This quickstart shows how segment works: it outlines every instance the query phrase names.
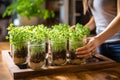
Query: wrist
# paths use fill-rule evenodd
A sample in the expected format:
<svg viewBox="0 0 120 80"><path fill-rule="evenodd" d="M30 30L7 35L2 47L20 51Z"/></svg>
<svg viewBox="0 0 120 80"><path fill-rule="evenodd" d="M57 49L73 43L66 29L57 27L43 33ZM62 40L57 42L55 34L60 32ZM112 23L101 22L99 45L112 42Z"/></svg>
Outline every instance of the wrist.
<svg viewBox="0 0 120 80"><path fill-rule="evenodd" d="M104 43L104 39L99 36L95 36L94 38L98 45L102 45L100 44Z"/></svg>

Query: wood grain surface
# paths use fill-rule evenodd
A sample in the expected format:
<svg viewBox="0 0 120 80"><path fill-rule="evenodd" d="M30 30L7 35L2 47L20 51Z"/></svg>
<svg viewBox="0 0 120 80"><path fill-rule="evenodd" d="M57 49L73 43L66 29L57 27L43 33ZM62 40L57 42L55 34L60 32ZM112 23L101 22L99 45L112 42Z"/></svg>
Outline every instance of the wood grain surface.
<svg viewBox="0 0 120 80"><path fill-rule="evenodd" d="M103 65L99 65L97 66L102 66L102 68L100 69L80 71L79 70L74 72L67 72L66 74L66 71L62 73L57 72L54 74L41 76L35 75L34 74L27 77L25 77L21 79L16 79L19 80L120 80L120 66L119 68L120 64L118 63L114 64L112 63L109 68L104 68L105 64ZM6 64L2 58L1 52L0 54L0 80L13 80L13 79ZM9 43L7 42L1 42L0 45L0 52L3 50L9 50Z"/></svg>

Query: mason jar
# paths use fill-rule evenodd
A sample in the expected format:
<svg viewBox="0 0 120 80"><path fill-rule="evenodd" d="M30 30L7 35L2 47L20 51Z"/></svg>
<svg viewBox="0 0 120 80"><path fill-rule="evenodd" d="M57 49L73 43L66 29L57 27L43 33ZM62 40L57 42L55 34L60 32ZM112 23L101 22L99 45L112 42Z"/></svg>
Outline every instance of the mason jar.
<svg viewBox="0 0 120 80"><path fill-rule="evenodd" d="M10 48L11 46L11 55L13 59L13 62L17 65L22 65L27 63L27 59L28 51L27 43L20 43L22 44L17 44L15 45L11 44Z"/></svg>
<svg viewBox="0 0 120 80"><path fill-rule="evenodd" d="M66 63L66 41L60 41L62 42L58 41L51 41L51 51L52 61L52 65L57 66L65 65Z"/></svg>
<svg viewBox="0 0 120 80"><path fill-rule="evenodd" d="M44 60L45 62L46 51L46 47L45 43L39 44L30 44L29 42L28 47L28 65L31 69L36 70L40 70L42 67L43 69L43 67L45 64Z"/></svg>
<svg viewBox="0 0 120 80"><path fill-rule="evenodd" d="M69 56L70 60L70 64L77 65L79 64L86 63L86 59L82 59L77 57L76 53L76 49L81 47L85 45L87 43L83 40L85 39L70 39L69 42L69 52L70 58Z"/></svg>

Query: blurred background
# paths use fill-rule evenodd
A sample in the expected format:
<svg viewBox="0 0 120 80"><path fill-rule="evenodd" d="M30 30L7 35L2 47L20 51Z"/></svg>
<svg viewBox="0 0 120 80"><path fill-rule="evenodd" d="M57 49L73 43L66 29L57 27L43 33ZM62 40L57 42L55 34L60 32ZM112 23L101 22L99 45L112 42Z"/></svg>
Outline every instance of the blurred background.
<svg viewBox="0 0 120 80"><path fill-rule="evenodd" d="M9 5L15 2L16 1L18 1L16 0L0 0L0 39L1 43L3 41L8 41L5 38L5 37L7 34L8 33L6 29L9 25L10 23L14 23L16 26L27 25L31 25L44 24L49 27L50 27L55 24L62 23L66 24L73 25L77 23L79 23L83 24L83 25L87 23L91 16L91 14L89 11L85 16L83 13L83 9L82 0L43 0L46 2L43 4L43 8L44 8L50 11L53 11L55 15L54 17L43 20L45 19L42 19L38 18L37 21L33 19L33 21L28 23L27 22L25 19L25 18L20 19L18 14L17 12L8 16L6 16L3 18L2 16L5 11ZM27 3L22 4L24 5ZM22 8L21 6L20 8ZM21 0L18 0L19 1ZM32 21L32 18L31 19Z"/></svg>

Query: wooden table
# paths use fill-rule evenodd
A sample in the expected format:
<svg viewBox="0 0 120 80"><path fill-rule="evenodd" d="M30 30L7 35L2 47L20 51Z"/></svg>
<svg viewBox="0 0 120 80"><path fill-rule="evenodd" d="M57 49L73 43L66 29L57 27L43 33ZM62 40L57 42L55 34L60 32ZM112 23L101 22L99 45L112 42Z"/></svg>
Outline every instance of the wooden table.
<svg viewBox="0 0 120 80"><path fill-rule="evenodd" d="M120 66L119 68L120 64L118 63L115 63L111 64L109 68L104 68L104 66L107 66L105 65L98 65L103 67L101 69L100 69L83 70L83 71L67 72L65 70L65 74L64 72L62 73L57 72L57 73L49 75L39 76L35 75L31 76L31 74L29 77L25 77L21 80L120 80ZM13 80L13 79L5 62L0 58L0 80ZM1 50L9 49L10 48L3 47L4 46L9 45L9 43L3 43L1 44L0 42L0 46L2 46L2 47L2 48ZM0 55L1 58L2 56Z"/></svg>

